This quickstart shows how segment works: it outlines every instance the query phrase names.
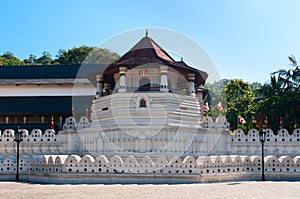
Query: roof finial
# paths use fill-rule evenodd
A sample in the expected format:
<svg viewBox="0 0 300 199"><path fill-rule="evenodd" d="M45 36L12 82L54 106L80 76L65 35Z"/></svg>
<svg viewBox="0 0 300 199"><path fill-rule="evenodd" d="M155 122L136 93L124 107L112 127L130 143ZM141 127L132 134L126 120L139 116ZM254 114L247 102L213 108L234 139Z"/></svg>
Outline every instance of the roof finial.
<svg viewBox="0 0 300 199"><path fill-rule="evenodd" d="M148 36L148 30L146 28L146 33L145 34L147 38Z"/></svg>
<svg viewBox="0 0 300 199"><path fill-rule="evenodd" d="M181 57L181 62L183 62L183 57Z"/></svg>

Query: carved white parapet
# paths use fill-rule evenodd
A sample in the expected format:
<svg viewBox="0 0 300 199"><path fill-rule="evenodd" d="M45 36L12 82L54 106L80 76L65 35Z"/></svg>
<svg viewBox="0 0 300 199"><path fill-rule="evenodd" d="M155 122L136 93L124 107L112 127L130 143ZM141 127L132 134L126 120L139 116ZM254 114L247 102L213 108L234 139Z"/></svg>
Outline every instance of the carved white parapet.
<svg viewBox="0 0 300 199"><path fill-rule="evenodd" d="M14 141L15 135L14 130L10 129L6 129L2 132L1 137L2 141L6 142L10 142Z"/></svg>
<svg viewBox="0 0 300 199"><path fill-rule="evenodd" d="M230 127L230 125L227 120L225 116L218 116L215 121L215 123L212 118L213 117L207 116L203 116L201 120L200 119L200 123L204 128L221 129L229 129Z"/></svg>
<svg viewBox="0 0 300 199"><path fill-rule="evenodd" d="M209 116L204 116L200 122L204 128L212 128L214 125L214 123L211 117Z"/></svg>
<svg viewBox="0 0 300 199"><path fill-rule="evenodd" d="M84 116L80 118L77 128L89 128L90 126L90 124L88 118L85 116Z"/></svg>
<svg viewBox="0 0 300 199"><path fill-rule="evenodd" d="M46 141L57 141L57 138L55 137L57 137L54 130L52 129L49 129L45 130L45 131L43 135L43 140Z"/></svg>
<svg viewBox="0 0 300 199"><path fill-rule="evenodd" d="M77 126L76 121L74 117L69 117L65 119L65 122L63 126L63 130L71 129L75 129Z"/></svg>
<svg viewBox="0 0 300 199"><path fill-rule="evenodd" d="M180 178L180 174L189 175L193 175L197 174L206 175L214 174L219 180L223 177L228 180L225 174L234 175L239 179L240 173L256 173L261 171L261 157L256 155L250 156L229 155L213 156L204 156L196 157L188 156L181 158L176 156L170 160L164 156L152 159L148 156L138 157L132 156L122 157L115 155L108 160L107 156L101 155L96 157L89 155L80 156L76 155L45 155L41 156L20 156L23 163L21 173L26 171L28 175L40 173L69 174L74 174L74 178L79 180L86 179L86 173L92 173L96 175L105 173L111 175L127 173L140 174L152 176L158 174L168 174L167 179L172 175ZM287 156L282 156L278 157L273 155L269 155L265 157L265 169L267 175L276 173L276 175L285 174L293 174L299 177L300 173L300 156L293 157ZM0 156L0 167L1 171L15 173L14 169L16 165L16 156ZM46 178L51 181L51 174ZM125 177L122 175L118 175L120 178Z"/></svg>
<svg viewBox="0 0 300 199"><path fill-rule="evenodd" d="M218 116L215 121L215 127L218 128L225 128L229 129L230 127L230 126L225 116Z"/></svg>

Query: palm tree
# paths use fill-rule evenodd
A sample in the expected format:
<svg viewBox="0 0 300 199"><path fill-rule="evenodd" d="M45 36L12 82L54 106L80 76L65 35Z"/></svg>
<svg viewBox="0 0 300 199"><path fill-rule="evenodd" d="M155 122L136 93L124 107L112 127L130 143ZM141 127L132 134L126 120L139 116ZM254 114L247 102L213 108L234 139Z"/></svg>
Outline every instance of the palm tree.
<svg viewBox="0 0 300 199"><path fill-rule="evenodd" d="M265 83L264 85L257 89L258 94L259 92L260 98L266 98L274 96L281 96L284 92L284 88L283 90L284 84L285 83L278 78L275 77L277 76L271 76L271 80L270 83Z"/></svg>
<svg viewBox="0 0 300 199"><path fill-rule="evenodd" d="M290 65L292 68L288 70L282 69L279 70L272 73L270 74L273 75L278 75L278 80L282 82L283 82L282 88L286 90L299 92L300 86L300 73L299 66L296 59L293 55L292 55L288 57L288 58L290 62Z"/></svg>
<svg viewBox="0 0 300 199"><path fill-rule="evenodd" d="M300 75L299 66L297 62L295 57L291 55L289 58L290 64L292 68L288 70L281 69L275 72L271 73L271 81L265 84L258 90L260 94L259 103L259 110L269 116L270 122L270 127L276 129L279 125L279 118L283 116L284 122L284 127L290 130L293 128L293 121L298 120L299 116L299 99L300 95L299 91L300 85Z"/></svg>

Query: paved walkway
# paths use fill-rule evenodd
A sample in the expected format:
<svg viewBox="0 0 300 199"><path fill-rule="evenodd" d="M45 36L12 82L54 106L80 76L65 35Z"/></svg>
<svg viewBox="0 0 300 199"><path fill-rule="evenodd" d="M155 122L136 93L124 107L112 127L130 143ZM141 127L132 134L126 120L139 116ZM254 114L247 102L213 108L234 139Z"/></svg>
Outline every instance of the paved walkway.
<svg viewBox="0 0 300 199"><path fill-rule="evenodd" d="M51 198L61 198L65 199L74 198L83 198L87 199L92 198L127 198L131 199L138 198L240 198L244 199L255 198L300 198L300 182L245 182L212 183L198 184L168 185L46 185L9 182L0 182L0 195L1 199L12 198L30 198L34 199Z"/></svg>

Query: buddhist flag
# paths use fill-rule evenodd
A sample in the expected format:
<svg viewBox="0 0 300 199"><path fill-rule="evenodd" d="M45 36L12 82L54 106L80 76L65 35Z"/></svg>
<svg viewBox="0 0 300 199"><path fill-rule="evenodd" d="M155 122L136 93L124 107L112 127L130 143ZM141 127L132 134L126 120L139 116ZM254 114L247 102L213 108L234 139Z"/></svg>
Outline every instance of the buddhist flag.
<svg viewBox="0 0 300 199"><path fill-rule="evenodd" d="M217 109L221 112L223 112L223 108L221 103L220 101L217 105Z"/></svg>
<svg viewBox="0 0 300 199"><path fill-rule="evenodd" d="M89 110L87 104L86 106L85 113L86 117L89 117Z"/></svg>
<svg viewBox="0 0 300 199"><path fill-rule="evenodd" d="M246 124L246 122L244 118L240 115L238 117L238 124Z"/></svg>
<svg viewBox="0 0 300 199"><path fill-rule="evenodd" d="M148 71L146 70L139 70L139 76L144 76L142 77L148 76Z"/></svg>
<svg viewBox="0 0 300 199"><path fill-rule="evenodd" d="M55 132L55 128L54 117L52 115L51 122L51 130L52 128Z"/></svg>
<svg viewBox="0 0 300 199"><path fill-rule="evenodd" d="M258 122L254 116L252 120L253 121L253 125L257 126L255 127L258 128L259 128L259 126Z"/></svg>
<svg viewBox="0 0 300 199"><path fill-rule="evenodd" d="M209 106L208 102L206 102L203 107L203 110L206 112L210 111L209 110Z"/></svg>
<svg viewBox="0 0 300 199"><path fill-rule="evenodd" d="M280 119L280 127L278 128L282 129L283 127L283 120L281 116Z"/></svg>
<svg viewBox="0 0 300 199"><path fill-rule="evenodd" d="M75 117L75 110L73 106L72 107L72 117L76 118Z"/></svg>
<svg viewBox="0 0 300 199"><path fill-rule="evenodd" d="M268 125L268 119L269 118L265 117L264 124L263 123L263 128L266 129Z"/></svg>

